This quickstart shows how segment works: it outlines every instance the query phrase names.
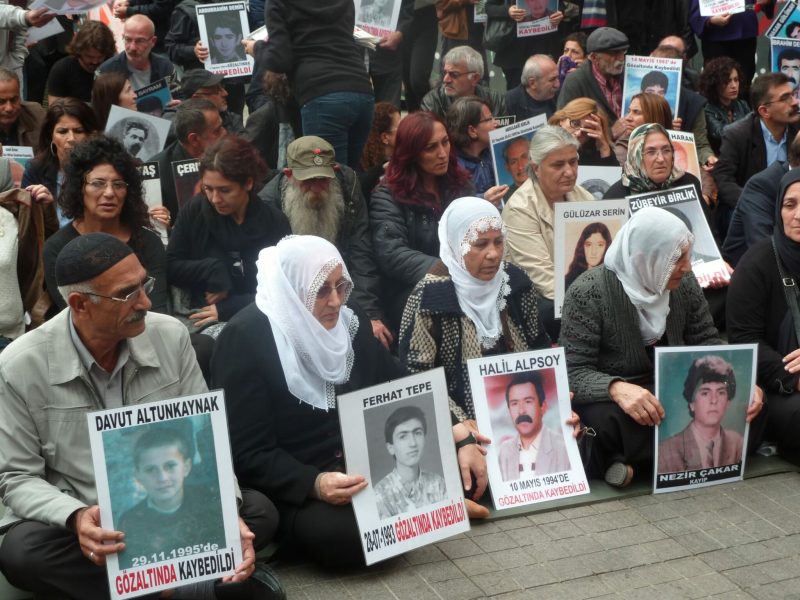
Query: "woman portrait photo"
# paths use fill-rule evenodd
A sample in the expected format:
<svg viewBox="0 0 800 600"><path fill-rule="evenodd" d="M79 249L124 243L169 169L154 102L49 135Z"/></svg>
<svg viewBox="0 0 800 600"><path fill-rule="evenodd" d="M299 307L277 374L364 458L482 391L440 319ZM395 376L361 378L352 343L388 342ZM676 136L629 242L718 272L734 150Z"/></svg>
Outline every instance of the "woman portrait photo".
<svg viewBox="0 0 800 600"><path fill-rule="evenodd" d="M573 257L565 276L565 291L583 273L592 268L603 264L606 252L612 241L612 235L607 225L601 222L593 222L584 227L575 246Z"/></svg>

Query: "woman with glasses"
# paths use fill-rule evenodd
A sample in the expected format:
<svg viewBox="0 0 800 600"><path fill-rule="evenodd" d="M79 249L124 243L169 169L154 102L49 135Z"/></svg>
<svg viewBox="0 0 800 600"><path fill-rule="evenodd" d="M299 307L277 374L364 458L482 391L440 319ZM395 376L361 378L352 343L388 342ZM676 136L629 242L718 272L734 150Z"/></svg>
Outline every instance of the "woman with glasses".
<svg viewBox="0 0 800 600"><path fill-rule="evenodd" d="M182 208L169 241L167 251L169 283L188 293L188 306L173 306L175 312L187 314L195 329L212 336L218 334L220 328L206 329L211 325L227 322L233 315L253 301L256 288L256 259L260 250L276 243L291 231L288 221L280 210L256 198L267 169L258 153L250 143L236 136L227 136L209 147L200 159L202 193L194 197Z"/></svg>
<svg viewBox="0 0 800 600"><path fill-rule="evenodd" d="M646 93L639 93L632 97L629 106L629 112L622 118L625 128L623 134L614 143L613 148L619 164L624 167L627 160L629 137L633 130L641 125L648 123L654 123L659 124L666 129L680 130L681 121L677 119L673 120L671 108L668 103L662 96Z"/></svg>
<svg viewBox="0 0 800 600"><path fill-rule="evenodd" d="M150 296L153 311L167 313L166 257L163 245L158 235L150 229L150 217L143 196L141 177L134 160L116 140L100 135L77 144L71 152L64 167L64 181L58 201L63 215L72 220L46 241L44 248L44 258L46 286L54 305L61 311L67 304L58 291L55 276L55 263L60 250L72 239L89 232L104 232L115 236L129 245L154 281Z"/></svg>
<svg viewBox="0 0 800 600"><path fill-rule="evenodd" d="M573 135L579 141L579 160L581 165L590 166L619 166L613 151L611 134L608 117L603 109L599 107L595 101L589 98L576 98L567 104L549 119L550 125L558 125Z"/></svg>
<svg viewBox="0 0 800 600"><path fill-rule="evenodd" d="M255 301L238 313L219 335L211 366L213 387L225 389L234 469L240 483L264 493L274 502L280 514L278 541L306 559L329 567L364 566L364 556L350 499L367 487L370 473L346 473L336 396L401 377L406 373L374 336L366 314L346 305L353 283L341 256L334 245L316 236L291 236L259 252ZM467 443L456 450L460 467L471 475L466 489L485 489L485 460L475 443ZM408 482L408 496L425 493L425 482L420 479ZM453 427L454 442L469 438L464 424Z"/></svg>

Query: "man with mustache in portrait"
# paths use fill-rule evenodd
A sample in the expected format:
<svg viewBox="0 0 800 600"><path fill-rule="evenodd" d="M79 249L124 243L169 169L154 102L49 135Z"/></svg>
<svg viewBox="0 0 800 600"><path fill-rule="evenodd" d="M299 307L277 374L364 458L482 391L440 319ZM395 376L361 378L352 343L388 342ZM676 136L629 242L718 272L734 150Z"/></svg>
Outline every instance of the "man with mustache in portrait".
<svg viewBox="0 0 800 600"><path fill-rule="evenodd" d="M546 409L545 404L546 399L541 373L537 371L516 373L506 387L505 398L510 417L517 431L517 436L503 441L499 448L499 462L503 480L508 481L570 470L570 464L563 436L544 425L542 418Z"/></svg>

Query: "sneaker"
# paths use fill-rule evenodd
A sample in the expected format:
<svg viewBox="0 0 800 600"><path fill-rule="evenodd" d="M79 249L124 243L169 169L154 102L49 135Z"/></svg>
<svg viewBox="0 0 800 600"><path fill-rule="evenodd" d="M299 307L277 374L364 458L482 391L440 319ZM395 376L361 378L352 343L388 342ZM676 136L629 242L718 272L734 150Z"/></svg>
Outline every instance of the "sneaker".
<svg viewBox="0 0 800 600"><path fill-rule="evenodd" d="M255 569L252 575L245 581L233 583L216 582L215 593L217 600L286 600L286 594L276 575L269 566L263 563L256 563Z"/></svg>

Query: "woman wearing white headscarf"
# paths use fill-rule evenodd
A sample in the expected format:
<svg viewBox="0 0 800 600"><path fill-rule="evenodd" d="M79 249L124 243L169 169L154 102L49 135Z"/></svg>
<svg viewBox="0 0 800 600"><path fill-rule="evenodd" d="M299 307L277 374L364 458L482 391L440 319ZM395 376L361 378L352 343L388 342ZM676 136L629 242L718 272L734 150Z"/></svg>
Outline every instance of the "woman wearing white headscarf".
<svg viewBox="0 0 800 600"><path fill-rule="evenodd" d="M588 471L590 476L604 476L608 483L621 487L630 483L635 469L650 475L653 456L653 428L664 416L664 409L653 393L653 348L658 345L676 346L722 344L702 292L691 270L690 258L693 236L679 218L660 208L644 208L633 215L617 235L607 252L603 266L585 272L568 289L564 302L560 343L565 348L570 384L574 393L573 405L584 423L597 431Z"/></svg>
<svg viewBox="0 0 800 600"><path fill-rule="evenodd" d="M353 284L341 257L333 244L313 236L291 236L259 253L256 301L235 315L218 338L212 363L212 386L225 389L234 467L239 480L269 496L280 512L279 539L299 550L307 558L329 566L363 565L363 554L354 515L350 505L351 497L368 485L362 475L346 475L336 396L400 377L407 374L373 336L369 318L345 306ZM458 449L459 463L475 475L477 487L485 487L485 459L473 443ZM464 426L453 430L456 441L469 436Z"/></svg>
<svg viewBox="0 0 800 600"><path fill-rule="evenodd" d="M400 333L399 349L401 360L414 373L441 366L445 369L453 416L458 421L473 420L475 416L466 363L469 359L492 355L549 347L550 341L539 322L536 293L530 278L521 268L502 260L505 240L505 230L498 210L489 202L481 198L465 197L453 201L443 213L438 230L441 262L437 262L413 291L405 308Z"/></svg>

